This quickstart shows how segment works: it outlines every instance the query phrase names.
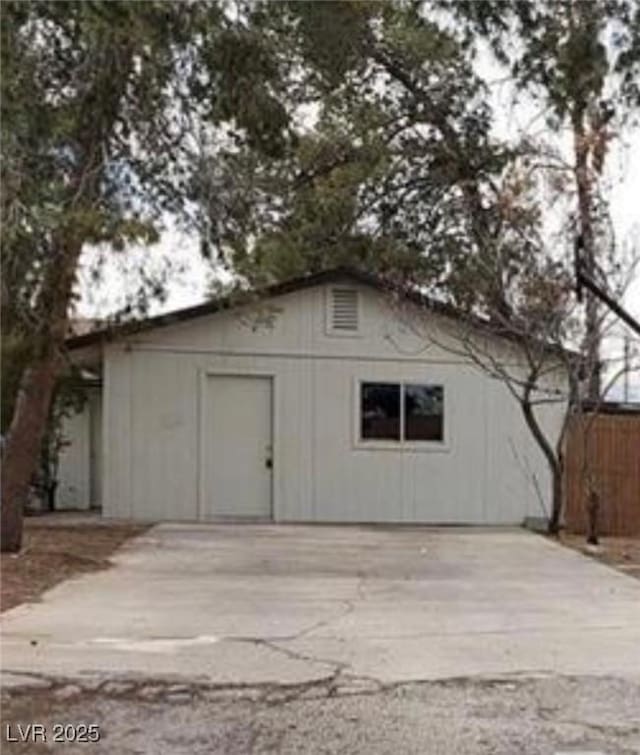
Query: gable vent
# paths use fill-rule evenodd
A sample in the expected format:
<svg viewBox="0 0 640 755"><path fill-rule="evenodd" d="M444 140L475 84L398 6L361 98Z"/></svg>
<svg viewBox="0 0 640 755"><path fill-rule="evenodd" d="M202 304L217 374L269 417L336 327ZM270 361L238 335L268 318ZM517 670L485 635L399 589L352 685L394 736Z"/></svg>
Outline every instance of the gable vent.
<svg viewBox="0 0 640 755"><path fill-rule="evenodd" d="M358 329L358 293L356 289L348 288L333 288L331 294L331 326L332 330L340 332L356 332Z"/></svg>

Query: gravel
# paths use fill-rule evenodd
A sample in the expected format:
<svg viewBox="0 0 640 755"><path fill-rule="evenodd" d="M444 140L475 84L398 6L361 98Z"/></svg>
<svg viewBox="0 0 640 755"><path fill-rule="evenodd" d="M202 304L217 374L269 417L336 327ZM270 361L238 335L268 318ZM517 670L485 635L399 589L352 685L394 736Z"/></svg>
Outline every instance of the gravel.
<svg viewBox="0 0 640 755"><path fill-rule="evenodd" d="M51 689L12 689L3 691L3 740L6 740L6 724L42 723L49 735L54 724L99 724L101 736L99 744L63 744L66 755L96 753L197 755L262 753L344 755L412 754L493 755L575 753L605 753L609 755L640 753L640 679L550 676L533 678L461 679L435 683L406 684L385 688L359 680L337 680L329 684L287 688L275 687L231 689L192 685L177 691L174 684L147 681L85 689L82 696L61 700L57 691L70 685L66 681L53 681ZM60 750L61 744L48 743L10 744L4 752L46 753Z"/></svg>

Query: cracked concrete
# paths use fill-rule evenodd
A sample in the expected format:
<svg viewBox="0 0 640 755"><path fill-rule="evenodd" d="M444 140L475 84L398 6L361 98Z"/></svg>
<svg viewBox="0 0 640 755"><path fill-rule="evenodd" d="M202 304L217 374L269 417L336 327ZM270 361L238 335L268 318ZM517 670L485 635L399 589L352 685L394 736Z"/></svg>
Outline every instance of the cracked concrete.
<svg viewBox="0 0 640 755"><path fill-rule="evenodd" d="M85 679L114 677L172 677L222 685L336 685L339 679L372 686L461 677L545 672L558 674L640 677L640 582L535 535L519 531L436 530L427 528L327 527L256 525L160 525L127 544L117 555L115 569L71 579L48 592L41 603L20 606L3 616L3 670Z"/></svg>
<svg viewBox="0 0 640 755"><path fill-rule="evenodd" d="M15 732L19 722L38 721L50 735L54 722L94 722L100 729L100 742L95 744L65 742L64 751L71 755L90 752L126 755L153 755L170 752L180 755L245 755L249 753L309 753L371 755L441 753L455 755L509 755L525 751L527 755L574 754L629 755L640 752L640 683L604 677L514 677L459 679L428 683L337 687L324 683L246 687L216 685L208 683L182 684L164 680L139 680L79 684L74 680L39 678L40 686L4 695L2 716ZM37 755L58 751L61 745L50 742L5 744L7 751Z"/></svg>

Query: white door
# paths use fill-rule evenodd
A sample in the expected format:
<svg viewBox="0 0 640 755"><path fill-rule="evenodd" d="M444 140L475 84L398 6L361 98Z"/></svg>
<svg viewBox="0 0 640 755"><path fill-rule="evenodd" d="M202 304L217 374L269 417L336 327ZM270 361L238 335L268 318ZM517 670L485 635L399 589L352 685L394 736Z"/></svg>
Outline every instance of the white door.
<svg viewBox="0 0 640 755"><path fill-rule="evenodd" d="M220 517L244 517L271 518L272 480L272 382L271 378L236 376L207 376L203 404L203 487L202 516L205 520Z"/></svg>

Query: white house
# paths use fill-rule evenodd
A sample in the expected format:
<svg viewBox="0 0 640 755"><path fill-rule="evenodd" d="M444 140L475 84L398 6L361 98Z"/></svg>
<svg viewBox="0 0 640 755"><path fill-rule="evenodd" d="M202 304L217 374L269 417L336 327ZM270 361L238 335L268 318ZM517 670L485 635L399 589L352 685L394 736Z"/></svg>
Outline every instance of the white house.
<svg viewBox="0 0 640 755"><path fill-rule="evenodd" d="M206 521L226 518L308 522L392 522L482 524L520 524L526 516L541 516L548 505L549 477L545 462L506 387L454 352L458 320L440 307L428 309L416 302L398 303L374 277L347 270L335 270L271 287L256 303L214 302L147 320L134 326L70 338L71 355L79 362L101 371L101 389L68 424L71 445L62 459L58 506L100 505L105 516L152 520ZM512 342L479 333L499 359L518 365L518 349ZM543 408L542 424L553 435L559 431L563 408L550 403Z"/></svg>

